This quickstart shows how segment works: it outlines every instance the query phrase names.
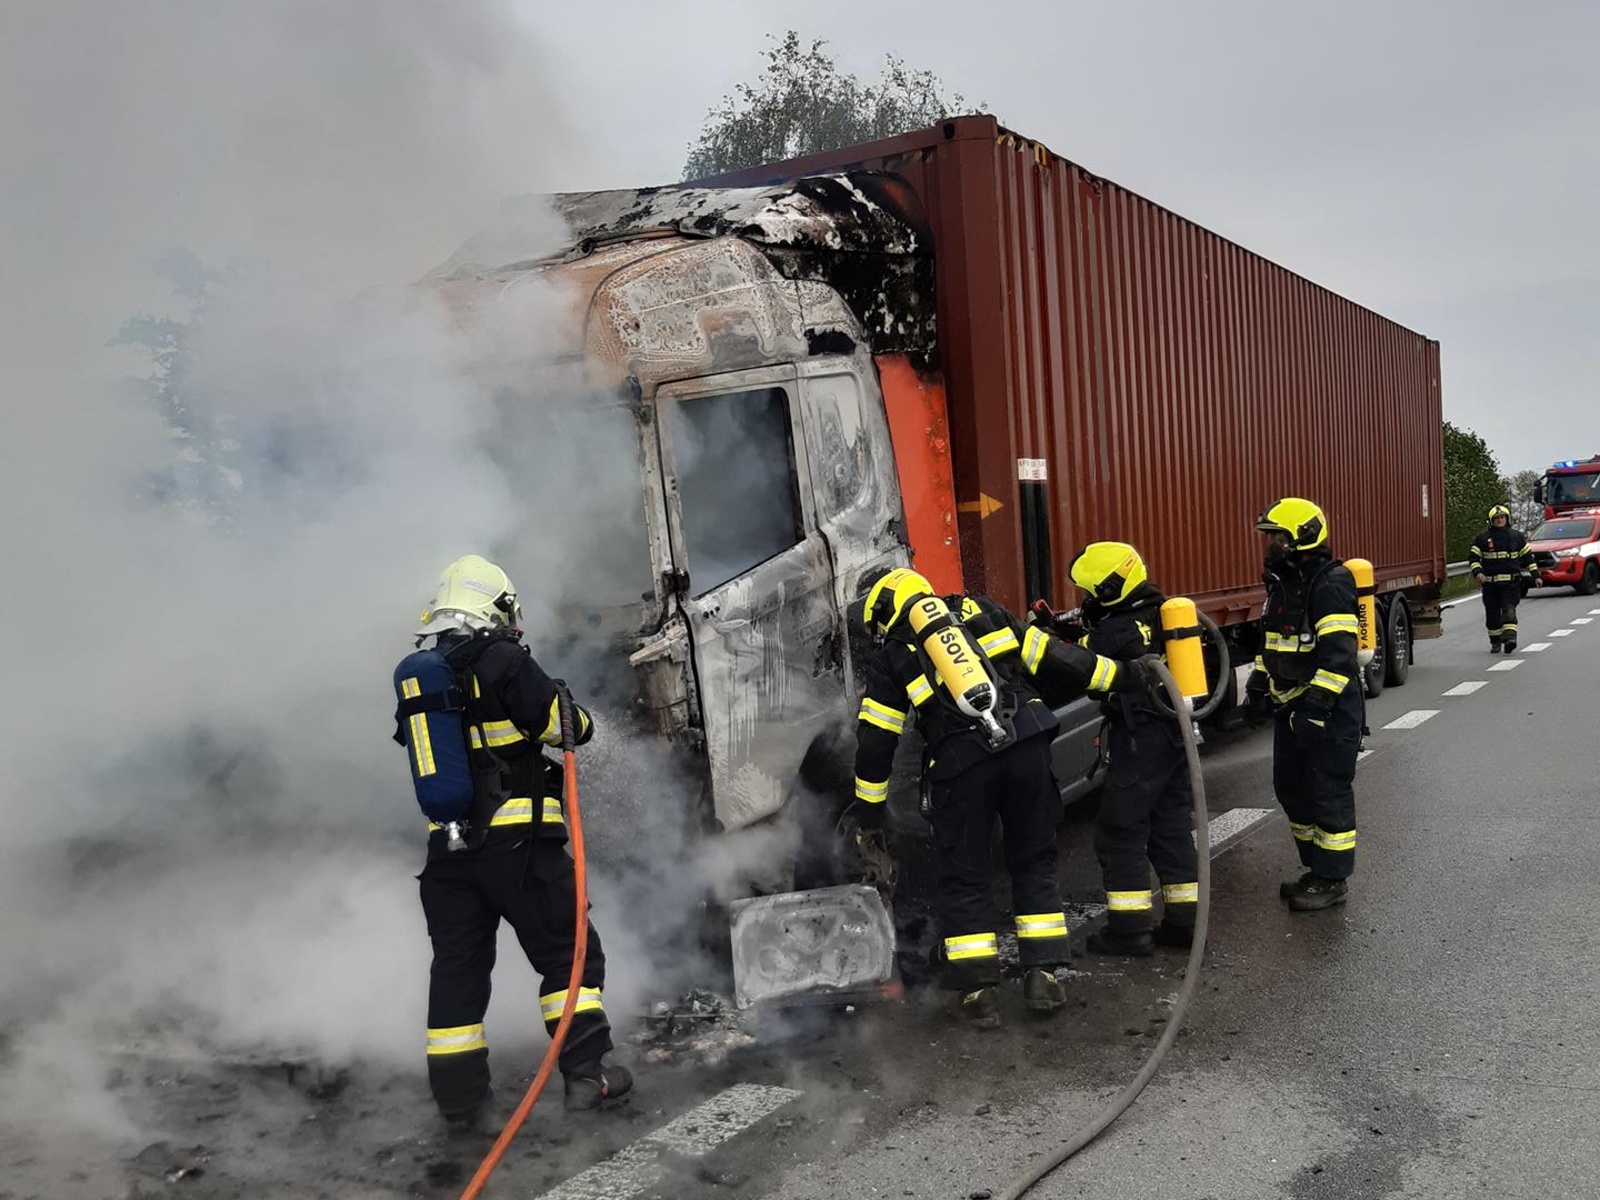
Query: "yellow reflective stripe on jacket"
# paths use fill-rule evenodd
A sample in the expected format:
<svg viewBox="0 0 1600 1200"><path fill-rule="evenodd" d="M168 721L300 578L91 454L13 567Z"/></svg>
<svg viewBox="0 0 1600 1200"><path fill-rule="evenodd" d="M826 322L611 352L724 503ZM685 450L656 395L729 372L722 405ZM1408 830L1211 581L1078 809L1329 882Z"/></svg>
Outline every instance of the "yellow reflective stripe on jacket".
<svg viewBox="0 0 1600 1200"><path fill-rule="evenodd" d="M1295 840L1305 842L1313 841L1316 833L1316 827L1312 824L1305 824L1290 822L1291 831Z"/></svg>
<svg viewBox="0 0 1600 1200"><path fill-rule="evenodd" d="M492 748L511 744L525 740L523 733L510 720L484 721L481 726L487 745Z"/></svg>
<svg viewBox="0 0 1600 1200"><path fill-rule="evenodd" d="M946 960L952 962L983 958L998 957L998 947L996 935L989 933L962 935L944 938L944 952Z"/></svg>
<svg viewBox="0 0 1600 1200"><path fill-rule="evenodd" d="M539 740L545 744L556 745L560 744L560 734L559 695L550 702L547 724L539 735Z"/></svg>
<svg viewBox="0 0 1600 1200"><path fill-rule="evenodd" d="M1269 678L1269 691L1273 698L1281 704L1287 703L1302 694L1306 689L1306 685L1298 685L1285 689L1280 689L1275 681Z"/></svg>
<svg viewBox="0 0 1600 1200"><path fill-rule="evenodd" d="M540 995L541 1014L544 1021L549 1022L559 1021L570 990L563 989L559 991ZM579 994L575 1007L575 1015L603 1011L601 988L580 987Z"/></svg>
<svg viewBox="0 0 1600 1200"><path fill-rule="evenodd" d="M867 697L862 700L858 715L859 720L896 735L903 733L907 716L906 712L894 708Z"/></svg>
<svg viewBox="0 0 1600 1200"><path fill-rule="evenodd" d="M1353 635L1359 635L1359 622L1356 614L1342 613L1333 613L1320 618L1315 624L1315 632L1319 637L1330 634L1347 633Z"/></svg>
<svg viewBox="0 0 1600 1200"><path fill-rule="evenodd" d="M1030 626L1025 630L1022 648L1022 657L1026 670L1031 674L1036 673L1048 647L1048 636L1035 626Z"/></svg>
<svg viewBox="0 0 1600 1200"><path fill-rule="evenodd" d="M886 801L889 788L889 781L877 782L871 782L856 776L854 789L856 798L868 803L882 803Z"/></svg>
<svg viewBox="0 0 1600 1200"><path fill-rule="evenodd" d="M1302 641L1299 634L1283 634L1269 631L1265 638L1265 650L1270 653L1290 654L1303 653L1312 653L1315 649L1315 643L1310 640Z"/></svg>
<svg viewBox="0 0 1600 1200"><path fill-rule="evenodd" d="M979 646L991 660L1017 650L1019 645L1016 635L1010 628L1001 628L978 638Z"/></svg>
<svg viewBox="0 0 1600 1200"><path fill-rule="evenodd" d="M426 1038L426 1055L433 1056L457 1054L486 1049L485 1026L481 1023L457 1027L428 1028Z"/></svg>
<svg viewBox="0 0 1600 1200"><path fill-rule="evenodd" d="M1066 937L1069 933L1064 911L1042 914L1020 915L1015 917L1016 934L1019 939L1032 939Z"/></svg>
<svg viewBox="0 0 1600 1200"><path fill-rule="evenodd" d="M514 797L503 803L490 818L489 826L496 827L533 823L534 801L529 797ZM556 815L554 819L561 820L560 799L552 797L545 797L543 803L544 820L551 820L550 811L553 804ZM441 830L443 825L430 821L427 826L430 832Z"/></svg>
<svg viewBox="0 0 1600 1200"><path fill-rule="evenodd" d="M543 798L542 817L544 824L556 823L565 824L562 802L558 797L547 796Z"/></svg>
<svg viewBox="0 0 1600 1200"><path fill-rule="evenodd" d="M1350 681L1351 677L1324 669L1318 669L1310 684L1335 693L1342 693Z"/></svg>
<svg viewBox="0 0 1600 1200"><path fill-rule="evenodd" d="M1198 903L1198 882L1193 882L1163 885L1162 892L1164 902L1168 904L1183 903Z"/></svg>
<svg viewBox="0 0 1600 1200"><path fill-rule="evenodd" d="M1118 669L1115 661L1101 656L1097 656L1096 663L1089 684L1090 691L1108 692L1114 684Z"/></svg>
<svg viewBox="0 0 1600 1200"><path fill-rule="evenodd" d="M1357 835L1355 830L1340 832L1329 832L1315 826L1313 840L1315 845L1319 848L1330 851L1353 851L1356 846Z"/></svg>
<svg viewBox="0 0 1600 1200"><path fill-rule="evenodd" d="M933 696L933 689L925 674L920 674L905 686L908 698L914 707L919 707Z"/></svg>
<svg viewBox="0 0 1600 1200"><path fill-rule="evenodd" d="M1148 889L1133 891L1111 891L1107 893L1107 909L1111 912L1132 912L1150 910L1153 906L1152 892Z"/></svg>

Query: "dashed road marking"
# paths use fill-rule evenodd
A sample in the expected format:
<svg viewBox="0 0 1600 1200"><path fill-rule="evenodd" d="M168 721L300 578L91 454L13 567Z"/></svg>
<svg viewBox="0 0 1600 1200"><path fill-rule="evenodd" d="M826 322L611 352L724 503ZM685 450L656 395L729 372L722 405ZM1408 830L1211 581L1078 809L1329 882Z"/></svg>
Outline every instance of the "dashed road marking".
<svg viewBox="0 0 1600 1200"><path fill-rule="evenodd" d="M1420 709L1408 712L1404 714L1382 727L1385 730L1411 729L1417 727L1437 714L1439 710L1430 710Z"/></svg>
<svg viewBox="0 0 1600 1200"><path fill-rule="evenodd" d="M741 1083L726 1090L599 1163L543 1194L546 1200L625 1200L659 1184L671 1167L665 1159L699 1158L802 1095L789 1088Z"/></svg>
<svg viewBox="0 0 1600 1200"><path fill-rule="evenodd" d="M1553 643L1543 642L1534 643L1524 647L1524 652L1541 652L1550 648Z"/></svg>
<svg viewBox="0 0 1600 1200"><path fill-rule="evenodd" d="M1444 697L1466 696L1474 693L1487 685L1487 681L1466 681L1442 693Z"/></svg>
<svg viewBox="0 0 1600 1200"><path fill-rule="evenodd" d="M1499 672L1513 670L1521 665L1524 660L1518 659L1509 659L1490 666L1487 670Z"/></svg>
<svg viewBox="0 0 1600 1200"><path fill-rule="evenodd" d="M1371 748L1362 749L1358 752L1357 763L1371 756L1374 752Z"/></svg>
<svg viewBox="0 0 1600 1200"><path fill-rule="evenodd" d="M1256 825L1274 816L1277 809L1234 808L1209 820L1209 834L1213 857L1230 846Z"/></svg>
<svg viewBox="0 0 1600 1200"><path fill-rule="evenodd" d="M1593 616L1600 615L1600 608L1590 609L1588 615Z"/></svg>
<svg viewBox="0 0 1600 1200"><path fill-rule="evenodd" d="M1560 628L1552 631L1548 636L1555 638L1570 636L1575 630L1568 628Z"/></svg>
<svg viewBox="0 0 1600 1200"><path fill-rule="evenodd" d="M1569 623L1574 626L1580 626L1592 623L1593 619L1594 618L1588 616L1575 618Z"/></svg>

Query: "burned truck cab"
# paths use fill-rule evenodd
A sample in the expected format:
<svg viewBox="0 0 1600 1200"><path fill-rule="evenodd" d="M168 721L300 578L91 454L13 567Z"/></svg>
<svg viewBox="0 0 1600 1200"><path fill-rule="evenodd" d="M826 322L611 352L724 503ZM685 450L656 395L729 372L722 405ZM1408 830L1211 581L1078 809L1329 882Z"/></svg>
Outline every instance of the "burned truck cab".
<svg viewBox="0 0 1600 1200"><path fill-rule="evenodd" d="M778 188L722 190L680 188L558 196L552 200L570 240L557 254L486 271L458 263L447 278L509 288L524 274L562 295L593 388L625 395L633 410L643 529L651 560L655 598L630 656L638 709L655 731L683 749L703 774L704 816L711 827L736 831L775 816L789 799L808 753L852 728L859 670L846 616L860 577L876 566L908 562L904 509L875 355L903 366L932 349L932 253L902 182L882 175L809 178ZM920 310L930 314L922 326L906 317Z"/></svg>

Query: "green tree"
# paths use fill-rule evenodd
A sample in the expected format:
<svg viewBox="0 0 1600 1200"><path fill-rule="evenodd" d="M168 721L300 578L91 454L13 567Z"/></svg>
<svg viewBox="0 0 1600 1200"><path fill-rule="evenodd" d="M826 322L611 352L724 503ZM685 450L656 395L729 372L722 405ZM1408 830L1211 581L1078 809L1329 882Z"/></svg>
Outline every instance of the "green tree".
<svg viewBox="0 0 1600 1200"><path fill-rule="evenodd" d="M696 179L893 136L930 125L951 114L986 111L982 104L970 105L960 93L946 94L939 78L930 70L909 68L901 59L886 54L882 77L866 83L852 74L841 71L821 38L803 45L797 32L789 29L781 39L767 34L773 45L762 52L766 65L754 83L741 83L709 112L697 141L690 146L683 179Z"/></svg>
<svg viewBox="0 0 1600 1200"><path fill-rule="evenodd" d="M1447 561L1464 561L1473 538L1485 527L1487 511L1494 504L1506 502L1506 491L1495 457L1480 435L1445 422L1443 432L1444 483Z"/></svg>
<svg viewBox="0 0 1600 1200"><path fill-rule="evenodd" d="M1507 498L1506 502L1511 511L1511 524L1524 532L1531 532L1542 520L1543 507L1532 499L1532 489L1542 476L1540 471L1525 469L1514 473L1502 479L1502 486Z"/></svg>

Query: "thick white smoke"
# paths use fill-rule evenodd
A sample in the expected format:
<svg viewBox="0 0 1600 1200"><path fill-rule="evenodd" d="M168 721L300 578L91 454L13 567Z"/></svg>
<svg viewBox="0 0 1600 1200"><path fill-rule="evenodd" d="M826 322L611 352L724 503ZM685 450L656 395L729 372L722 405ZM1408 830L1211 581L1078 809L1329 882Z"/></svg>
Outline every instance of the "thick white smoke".
<svg viewBox="0 0 1600 1200"><path fill-rule="evenodd" d="M504 553L530 611L562 608L594 573L572 547L608 548L640 504L633 463L615 460L616 426L505 440L508 412L538 435L577 383L548 369L562 298L535 286L468 331L408 283L490 219L503 196L549 189L547 166L569 151L536 47L504 3L362 0L236 5L170 0L134 5L42 0L9 8L0 51L0 212L6 285L0 332L0 478L6 678L0 736L0 1120L71 1117L114 1128L119 1117L98 1091L102 1060L138 1029L202 1043L390 1059L417 1068L428 953L414 883L422 842L401 754L391 743L389 674L442 565L463 552ZM527 1031L533 1000L523 973L502 1006ZM180 337L179 373L154 371L149 345ZM132 330L145 347L109 344L140 313L176 321ZM168 384L165 413L148 383L153 373Z"/></svg>

